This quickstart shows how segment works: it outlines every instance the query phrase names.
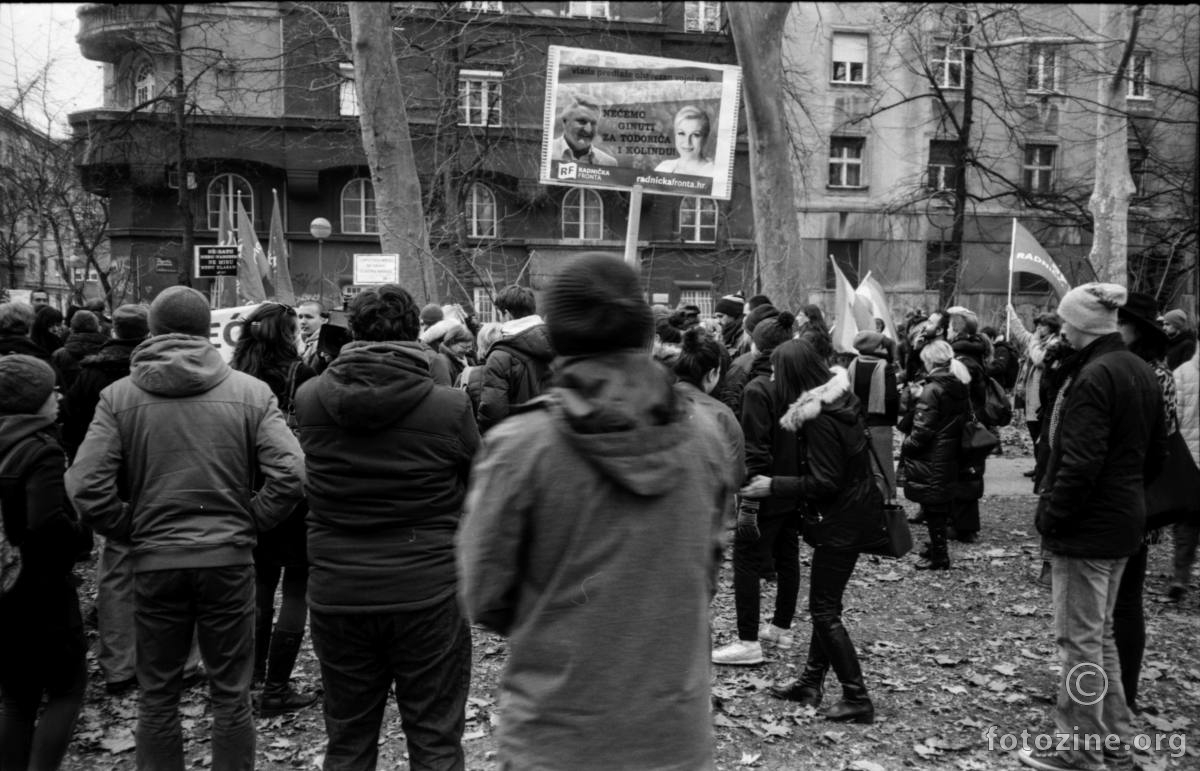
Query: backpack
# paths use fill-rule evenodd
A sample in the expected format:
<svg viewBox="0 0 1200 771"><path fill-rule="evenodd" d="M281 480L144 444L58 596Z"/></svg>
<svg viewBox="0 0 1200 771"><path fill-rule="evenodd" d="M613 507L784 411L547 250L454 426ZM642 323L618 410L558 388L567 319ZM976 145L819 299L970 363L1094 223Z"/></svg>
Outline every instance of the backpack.
<svg viewBox="0 0 1200 771"><path fill-rule="evenodd" d="M32 442L36 441L36 437L30 436L11 447L0 463L0 597L6 595L16 583L20 576L22 565L20 548L15 539L8 532L10 525L6 518L4 501L11 488L17 487L14 483L19 478L9 470L10 461L16 463L25 457L24 448Z"/></svg>
<svg viewBox="0 0 1200 771"><path fill-rule="evenodd" d="M998 427L1008 425L1013 419L1013 409L1012 404L1003 387L995 378L986 377L985 384L985 392L986 398L983 409L983 414L979 416L986 425Z"/></svg>

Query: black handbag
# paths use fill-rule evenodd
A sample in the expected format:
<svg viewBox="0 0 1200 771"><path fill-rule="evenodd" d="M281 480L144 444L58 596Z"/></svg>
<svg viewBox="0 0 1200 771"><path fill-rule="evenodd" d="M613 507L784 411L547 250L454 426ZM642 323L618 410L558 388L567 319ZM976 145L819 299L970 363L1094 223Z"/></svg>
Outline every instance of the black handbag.
<svg viewBox="0 0 1200 771"><path fill-rule="evenodd" d="M973 408L969 408L968 417L963 426L960 442L960 454L973 458L986 458L1000 443L999 437L980 422L975 415Z"/></svg>
<svg viewBox="0 0 1200 771"><path fill-rule="evenodd" d="M887 486L885 481L880 488L882 501L880 514L879 538L860 552L894 558L902 557L912 550L913 542L907 516L903 506L887 496ZM883 466L868 438L867 445L871 458L878 472L877 479L884 479Z"/></svg>
<svg viewBox="0 0 1200 771"><path fill-rule="evenodd" d="M1177 431L1167 437L1168 454L1160 473L1146 489L1147 518L1146 529L1150 530L1180 522L1197 520L1200 516L1200 505L1197 501L1200 490L1200 470L1194 463L1189 449L1181 432Z"/></svg>

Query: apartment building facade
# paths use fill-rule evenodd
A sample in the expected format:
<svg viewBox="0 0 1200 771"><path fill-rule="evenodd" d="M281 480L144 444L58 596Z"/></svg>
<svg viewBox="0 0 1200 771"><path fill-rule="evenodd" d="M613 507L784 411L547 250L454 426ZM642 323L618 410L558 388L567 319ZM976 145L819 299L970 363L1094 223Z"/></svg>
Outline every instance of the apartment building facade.
<svg viewBox="0 0 1200 771"><path fill-rule="evenodd" d="M130 261L142 300L190 272L191 257L182 253L186 208L196 244L216 244L221 198L240 203L264 244L274 198L280 201L297 294L337 305L350 282L353 254L379 252L374 193L362 148L346 6L339 3L246 3L188 5L180 15L163 6L82 5L77 40L85 57L105 63L104 106L69 116L80 147L79 166L88 189L110 196L112 254ZM626 192L538 185L547 47L554 44L722 63L736 61L717 2L465 2L396 4L394 39L425 202L441 300L471 300L487 318L492 291L514 281L539 288L566 255L585 250L622 251L630 197ZM708 308L716 296L752 286L753 228L743 123L731 201L645 195L638 247L648 298L669 303L694 302ZM311 220L328 219L333 233L319 241L309 232ZM177 112L178 82L187 93Z"/></svg>

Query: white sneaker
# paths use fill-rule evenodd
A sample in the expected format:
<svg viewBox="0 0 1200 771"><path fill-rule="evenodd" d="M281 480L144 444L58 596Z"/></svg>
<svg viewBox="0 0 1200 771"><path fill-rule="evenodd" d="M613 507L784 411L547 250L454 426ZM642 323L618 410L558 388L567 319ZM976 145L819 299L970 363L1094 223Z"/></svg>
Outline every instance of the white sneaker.
<svg viewBox="0 0 1200 771"><path fill-rule="evenodd" d="M748 641L738 640L714 650L712 654L712 663L720 665L755 665L763 663L764 659L761 644L757 641Z"/></svg>
<svg viewBox="0 0 1200 771"><path fill-rule="evenodd" d="M786 650L792 647L794 639L790 630L779 628L770 623L765 623L760 626L758 634L759 640L762 643L773 645L778 648Z"/></svg>

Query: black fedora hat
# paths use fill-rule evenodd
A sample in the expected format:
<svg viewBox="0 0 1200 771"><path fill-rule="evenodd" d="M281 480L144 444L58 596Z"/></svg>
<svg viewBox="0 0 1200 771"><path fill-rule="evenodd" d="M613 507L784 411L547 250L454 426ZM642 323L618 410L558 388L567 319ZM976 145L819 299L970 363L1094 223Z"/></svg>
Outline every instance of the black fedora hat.
<svg viewBox="0 0 1200 771"><path fill-rule="evenodd" d="M1129 292L1126 304L1118 309L1118 321L1132 323L1137 326L1142 337L1148 338L1148 342L1157 342L1163 344L1167 343L1167 335L1156 320L1158 313L1156 302L1153 297L1147 294L1138 292Z"/></svg>

